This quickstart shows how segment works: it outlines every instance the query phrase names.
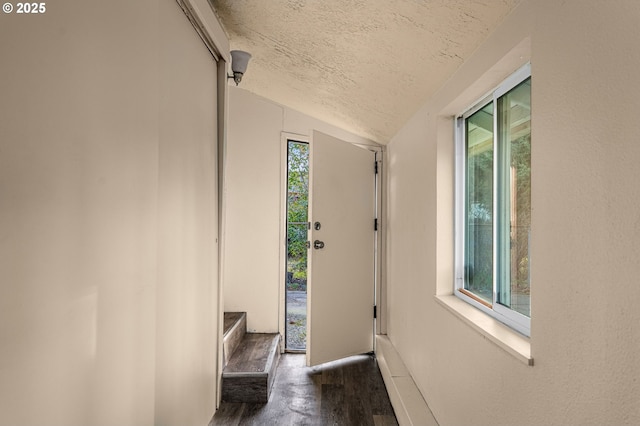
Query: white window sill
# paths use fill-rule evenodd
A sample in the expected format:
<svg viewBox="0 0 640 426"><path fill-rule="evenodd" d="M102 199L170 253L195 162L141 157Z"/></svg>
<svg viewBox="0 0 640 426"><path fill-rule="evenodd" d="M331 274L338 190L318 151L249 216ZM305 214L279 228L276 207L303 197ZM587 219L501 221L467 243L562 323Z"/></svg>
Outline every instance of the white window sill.
<svg viewBox="0 0 640 426"><path fill-rule="evenodd" d="M492 317L484 313L453 295L446 295L442 296L435 296L436 301L475 330L501 348L523 363L529 366L533 366L533 359L531 356L531 348L530 339L511 329Z"/></svg>

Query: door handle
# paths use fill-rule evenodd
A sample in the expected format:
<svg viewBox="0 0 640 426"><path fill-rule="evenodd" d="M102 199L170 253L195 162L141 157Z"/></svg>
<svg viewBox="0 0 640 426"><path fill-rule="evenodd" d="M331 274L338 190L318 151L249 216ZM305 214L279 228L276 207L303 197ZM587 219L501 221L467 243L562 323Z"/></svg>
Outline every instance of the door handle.
<svg viewBox="0 0 640 426"><path fill-rule="evenodd" d="M324 248L324 242L319 240L315 240L313 244L314 245L314 249L320 249Z"/></svg>

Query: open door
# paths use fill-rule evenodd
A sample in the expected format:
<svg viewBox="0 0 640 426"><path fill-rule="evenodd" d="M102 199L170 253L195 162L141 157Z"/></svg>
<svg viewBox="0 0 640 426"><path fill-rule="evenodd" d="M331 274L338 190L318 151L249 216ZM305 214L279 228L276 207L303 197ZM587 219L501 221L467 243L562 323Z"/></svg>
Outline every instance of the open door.
<svg viewBox="0 0 640 426"><path fill-rule="evenodd" d="M374 328L373 310L374 302L375 232L374 228L375 210L375 152L347 143L314 130L311 145L311 196L309 241L310 245L309 261L310 265L308 295L308 334L307 365L314 365L373 350Z"/></svg>

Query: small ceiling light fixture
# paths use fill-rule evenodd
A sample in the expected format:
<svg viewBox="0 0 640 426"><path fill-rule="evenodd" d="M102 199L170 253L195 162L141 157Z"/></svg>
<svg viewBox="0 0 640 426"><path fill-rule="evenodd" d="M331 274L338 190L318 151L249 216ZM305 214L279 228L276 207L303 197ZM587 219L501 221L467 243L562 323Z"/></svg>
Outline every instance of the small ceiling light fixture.
<svg viewBox="0 0 640 426"><path fill-rule="evenodd" d="M228 75L227 78L233 78L237 86L241 82L243 75L246 71L248 63L251 58L251 54L247 52L238 50L234 50L230 52L232 60L231 63L232 67L233 75Z"/></svg>

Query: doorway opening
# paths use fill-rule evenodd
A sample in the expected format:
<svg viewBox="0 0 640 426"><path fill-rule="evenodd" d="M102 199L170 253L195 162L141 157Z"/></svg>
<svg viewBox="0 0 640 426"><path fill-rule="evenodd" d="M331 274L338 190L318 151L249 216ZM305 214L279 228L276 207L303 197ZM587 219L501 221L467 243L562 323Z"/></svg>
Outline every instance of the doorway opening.
<svg viewBox="0 0 640 426"><path fill-rule="evenodd" d="M285 306L286 313L285 326L285 349L290 352L305 352L307 339L307 263L308 251L307 246L309 190L309 143L287 139L287 162L286 239L286 243Z"/></svg>

